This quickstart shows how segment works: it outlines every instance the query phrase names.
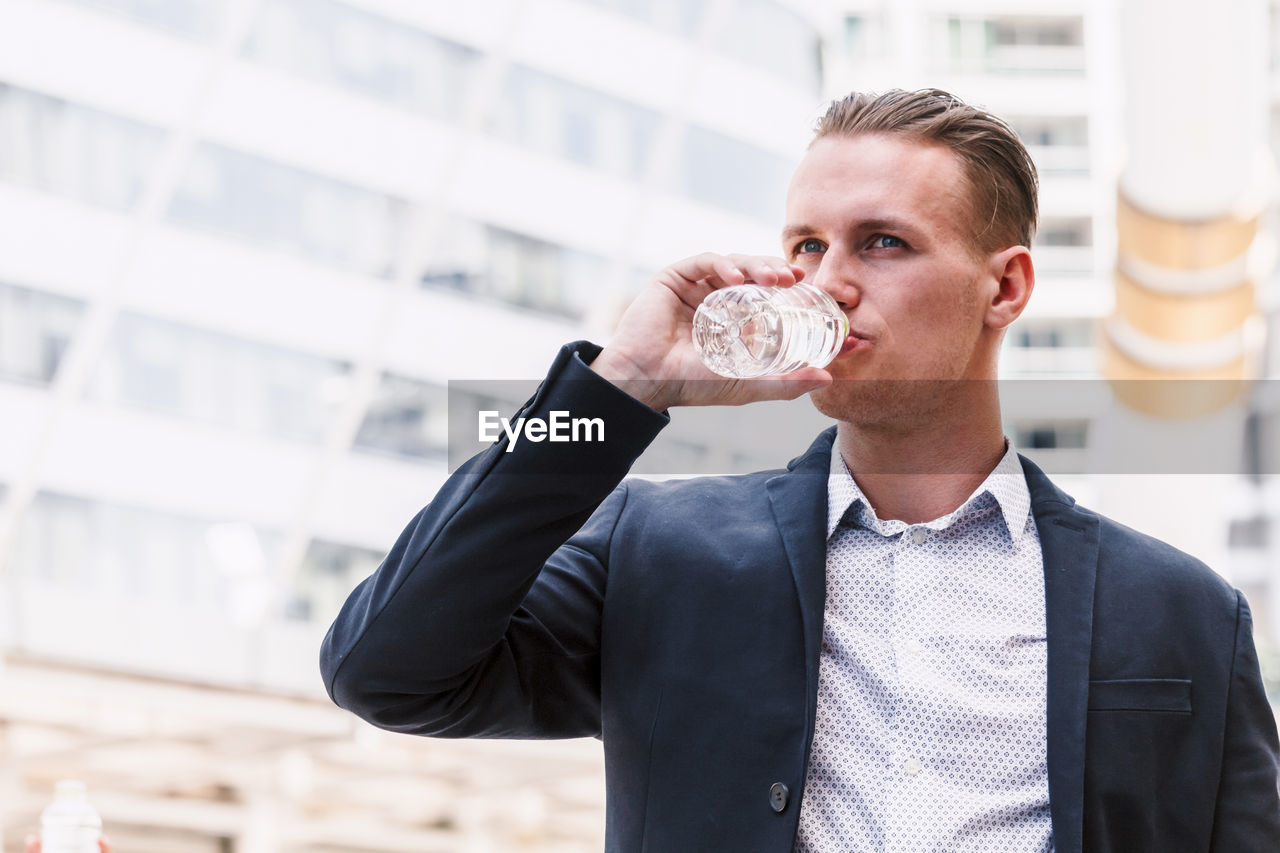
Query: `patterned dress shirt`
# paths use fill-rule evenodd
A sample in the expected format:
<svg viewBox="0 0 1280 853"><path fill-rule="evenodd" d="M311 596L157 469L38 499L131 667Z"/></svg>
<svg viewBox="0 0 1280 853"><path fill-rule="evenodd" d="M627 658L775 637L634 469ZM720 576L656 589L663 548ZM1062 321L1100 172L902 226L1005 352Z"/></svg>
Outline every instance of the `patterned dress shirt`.
<svg viewBox="0 0 1280 853"><path fill-rule="evenodd" d="M1011 445L999 464L958 510L923 525L879 519L835 451L830 479L825 611L815 732L800 814L796 853L945 853L1045 853L1052 850L1046 752L1046 633L1042 554L1023 471Z"/></svg>

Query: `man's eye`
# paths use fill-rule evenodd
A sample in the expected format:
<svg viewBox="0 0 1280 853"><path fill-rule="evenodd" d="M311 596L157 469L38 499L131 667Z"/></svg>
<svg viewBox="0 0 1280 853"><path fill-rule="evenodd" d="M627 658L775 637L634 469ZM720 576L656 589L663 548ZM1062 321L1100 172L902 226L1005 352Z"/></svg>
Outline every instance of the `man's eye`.
<svg viewBox="0 0 1280 853"><path fill-rule="evenodd" d="M876 235L872 240L871 244L873 248L882 248L884 249L905 247L905 243L899 238L889 235Z"/></svg>
<svg viewBox="0 0 1280 853"><path fill-rule="evenodd" d="M812 253L819 253L825 250L825 246L820 240L809 238L798 244L795 251L799 254Z"/></svg>

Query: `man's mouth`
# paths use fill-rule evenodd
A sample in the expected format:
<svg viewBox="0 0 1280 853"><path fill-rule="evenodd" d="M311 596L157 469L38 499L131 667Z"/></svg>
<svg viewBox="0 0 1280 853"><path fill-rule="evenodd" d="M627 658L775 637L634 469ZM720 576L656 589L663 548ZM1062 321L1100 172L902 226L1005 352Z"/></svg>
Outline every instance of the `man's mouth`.
<svg viewBox="0 0 1280 853"><path fill-rule="evenodd" d="M851 352L870 346L870 338L854 330L851 330L843 343L837 358Z"/></svg>

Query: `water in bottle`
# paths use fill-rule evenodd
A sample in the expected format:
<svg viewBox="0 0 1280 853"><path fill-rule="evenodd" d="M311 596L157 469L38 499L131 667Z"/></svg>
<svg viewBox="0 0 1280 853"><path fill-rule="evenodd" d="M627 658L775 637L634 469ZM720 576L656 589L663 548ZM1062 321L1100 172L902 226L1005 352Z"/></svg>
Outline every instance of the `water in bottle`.
<svg viewBox="0 0 1280 853"><path fill-rule="evenodd" d="M716 289L702 302L695 314L693 326L694 345L704 363L717 374L733 378L749 378L787 373L806 365L824 367L839 353L849 332L848 320L835 301L821 289L802 283L787 287L771 287L749 284Z"/></svg>
<svg viewBox="0 0 1280 853"><path fill-rule="evenodd" d="M41 817L41 853L99 853L98 840L102 833L102 820L88 800L86 785L82 782L74 780L65 780L57 783L54 800L43 810Z"/></svg>

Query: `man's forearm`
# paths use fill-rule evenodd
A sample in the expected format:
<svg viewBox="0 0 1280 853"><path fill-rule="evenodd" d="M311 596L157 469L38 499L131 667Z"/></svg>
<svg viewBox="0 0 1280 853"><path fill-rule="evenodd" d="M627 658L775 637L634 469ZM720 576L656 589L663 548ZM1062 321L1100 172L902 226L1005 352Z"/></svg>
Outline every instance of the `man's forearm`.
<svg viewBox="0 0 1280 853"><path fill-rule="evenodd" d="M508 454L505 439L461 467L403 533L380 568L351 594L325 640L320 657L326 686L335 702L384 727L424 733L493 734L491 726L519 725L502 712L509 706L528 706L531 697L521 694L521 658L545 648L565 649L565 656L589 654L596 633L589 624L598 617L598 597L590 588L603 585L603 565L581 547L551 562L540 597L547 612L517 618L530 590L557 549L580 528L625 475L632 462L667 421L593 374L574 354L562 352L550 376L522 414L529 419L563 409L605 421L604 441L585 443L521 442ZM578 572L586 582L562 582L565 575ZM580 675L566 667L562 677L577 682ZM470 720L466 731L451 730L462 719ZM564 685L563 690L581 691L581 685Z"/></svg>

